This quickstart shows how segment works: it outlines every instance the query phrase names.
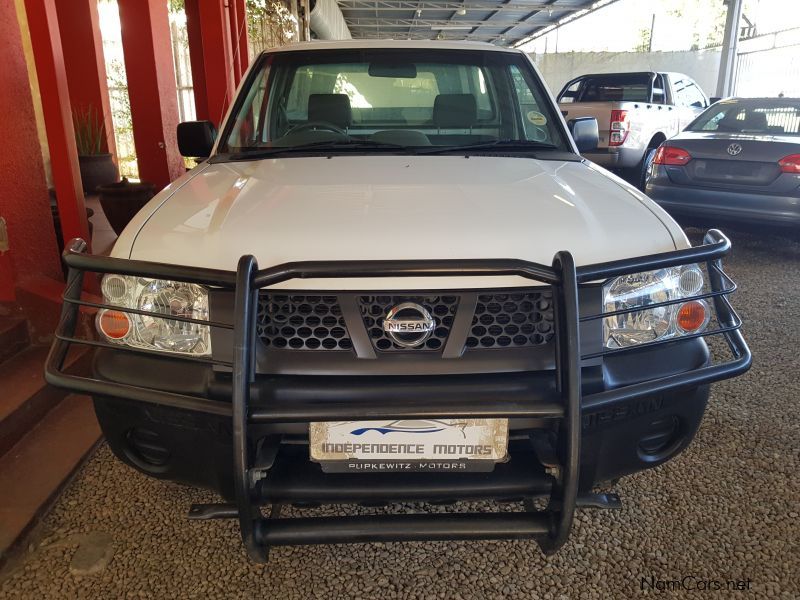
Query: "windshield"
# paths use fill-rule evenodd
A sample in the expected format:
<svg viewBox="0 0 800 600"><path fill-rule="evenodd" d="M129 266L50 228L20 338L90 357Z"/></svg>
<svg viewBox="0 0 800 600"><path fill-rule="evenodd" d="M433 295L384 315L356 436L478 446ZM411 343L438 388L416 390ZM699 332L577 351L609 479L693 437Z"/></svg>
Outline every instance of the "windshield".
<svg viewBox="0 0 800 600"><path fill-rule="evenodd" d="M538 77L523 56L512 53L479 51L378 49L362 50L287 51L261 57L237 103L219 146L220 153L245 153L268 149L279 152L297 149L326 152L333 150L383 151L438 150L446 148L480 147L484 151L501 150L506 143L525 149L571 151L559 121Z"/></svg>
<svg viewBox="0 0 800 600"><path fill-rule="evenodd" d="M796 136L800 135L800 100L794 99L764 99L766 100L723 101L714 105L703 113L687 127L687 131L715 131L729 133L779 135L789 135Z"/></svg>

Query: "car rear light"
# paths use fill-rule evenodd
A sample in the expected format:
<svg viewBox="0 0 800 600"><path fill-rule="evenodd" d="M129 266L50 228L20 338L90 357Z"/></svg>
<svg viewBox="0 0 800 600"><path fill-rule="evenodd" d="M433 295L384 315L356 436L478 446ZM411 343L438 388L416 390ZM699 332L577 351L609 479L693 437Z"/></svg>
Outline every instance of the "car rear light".
<svg viewBox="0 0 800 600"><path fill-rule="evenodd" d="M781 169L781 171L785 173L800 174L800 154L794 154L785 157L778 162L778 164Z"/></svg>
<svg viewBox="0 0 800 600"><path fill-rule="evenodd" d="M609 137L609 146L619 146L624 144L629 132L629 122L627 112L626 110L612 110L611 115Z"/></svg>
<svg viewBox="0 0 800 600"><path fill-rule="evenodd" d="M692 158L688 151L678 147L662 145L657 150L653 160L653 164L673 166L681 166L685 165L692 160Z"/></svg>

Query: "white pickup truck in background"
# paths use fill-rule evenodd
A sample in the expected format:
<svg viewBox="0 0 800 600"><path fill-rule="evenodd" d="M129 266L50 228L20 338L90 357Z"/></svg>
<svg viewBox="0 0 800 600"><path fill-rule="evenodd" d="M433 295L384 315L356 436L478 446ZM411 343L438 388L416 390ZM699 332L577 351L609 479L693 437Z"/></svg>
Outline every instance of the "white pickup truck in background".
<svg viewBox="0 0 800 600"><path fill-rule="evenodd" d="M595 117L599 125L599 144L596 150L582 154L588 159L608 169L624 170L628 179L642 187L647 169L657 147L664 141L680 132L703 110L709 106L709 100L699 86L689 76L679 73L633 72L583 75L568 82L558 95L559 107L567 120L582 117Z"/></svg>

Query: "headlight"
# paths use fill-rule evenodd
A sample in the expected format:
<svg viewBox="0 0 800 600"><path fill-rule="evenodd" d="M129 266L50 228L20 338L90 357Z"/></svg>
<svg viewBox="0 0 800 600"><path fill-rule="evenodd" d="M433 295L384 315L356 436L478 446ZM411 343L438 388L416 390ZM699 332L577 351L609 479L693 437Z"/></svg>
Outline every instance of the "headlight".
<svg viewBox="0 0 800 600"><path fill-rule="evenodd" d="M140 348L193 355L209 355L211 350L209 326L170 319L170 315L208 321L208 290L200 285L163 280L108 274L103 279L101 288L106 304L139 310L164 316L143 315L105 309L99 311L96 320L96 328L108 341Z"/></svg>
<svg viewBox="0 0 800 600"><path fill-rule="evenodd" d="M609 282L603 289L603 312L610 312L638 308L642 309L603 318L603 325L605 346L609 348L622 348L703 331L709 322L710 310L705 300L691 300L687 302L648 308L652 304L691 297L702 293L705 283L702 270L695 264L676 267L621 276Z"/></svg>

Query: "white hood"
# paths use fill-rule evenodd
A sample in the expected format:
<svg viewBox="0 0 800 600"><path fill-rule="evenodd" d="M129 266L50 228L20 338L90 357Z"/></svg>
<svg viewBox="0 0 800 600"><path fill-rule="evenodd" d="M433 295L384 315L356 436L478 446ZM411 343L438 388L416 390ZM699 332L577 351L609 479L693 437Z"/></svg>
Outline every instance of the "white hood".
<svg viewBox="0 0 800 600"><path fill-rule="evenodd" d="M126 258L234 270L241 255L254 254L261 269L289 261L319 260L516 258L549 265L558 250L569 250L579 265L668 251L688 245L681 231L655 204L613 176L590 164L503 157L421 156L336 156L304 158L299 157L205 165L172 184L137 216L117 243L113 255ZM298 289L414 289L462 287L472 288L532 284L517 278L468 278L444 278L292 281L280 287Z"/></svg>

